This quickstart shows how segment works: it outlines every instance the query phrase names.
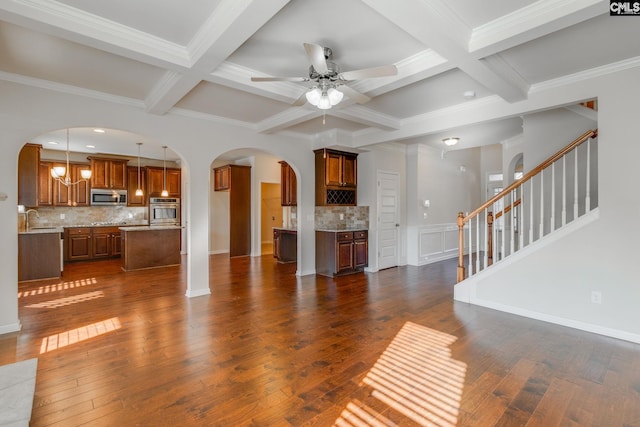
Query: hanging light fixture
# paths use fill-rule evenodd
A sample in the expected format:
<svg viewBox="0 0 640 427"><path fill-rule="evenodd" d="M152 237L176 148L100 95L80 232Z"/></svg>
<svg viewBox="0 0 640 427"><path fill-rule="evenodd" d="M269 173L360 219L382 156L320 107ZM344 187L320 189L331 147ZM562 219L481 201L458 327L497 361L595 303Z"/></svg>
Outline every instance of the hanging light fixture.
<svg viewBox="0 0 640 427"><path fill-rule="evenodd" d="M166 151L167 147L166 145L162 147L164 151L163 170L163 189L161 193L161 197L168 197L168 192L166 188Z"/></svg>
<svg viewBox="0 0 640 427"><path fill-rule="evenodd" d="M137 178L137 188L135 192L135 195L140 197L144 195L144 193L141 187L141 179L140 158L140 152L141 146L143 143L141 142L137 142L138 147Z"/></svg>
<svg viewBox="0 0 640 427"><path fill-rule="evenodd" d="M68 127L66 130L66 166L56 166L51 169L51 174L54 179L66 186L75 185L82 181L86 181L90 179L92 175L91 169L81 169L80 172L81 176L81 180L75 181L77 182L72 182L71 173L69 165L69 153L70 155L69 146L69 138L70 131Z"/></svg>
<svg viewBox="0 0 640 427"><path fill-rule="evenodd" d="M306 94L307 101L311 104L323 110L329 109L333 106L337 105L343 98L343 93L336 89L336 85L326 79L321 79L318 86L311 88Z"/></svg>

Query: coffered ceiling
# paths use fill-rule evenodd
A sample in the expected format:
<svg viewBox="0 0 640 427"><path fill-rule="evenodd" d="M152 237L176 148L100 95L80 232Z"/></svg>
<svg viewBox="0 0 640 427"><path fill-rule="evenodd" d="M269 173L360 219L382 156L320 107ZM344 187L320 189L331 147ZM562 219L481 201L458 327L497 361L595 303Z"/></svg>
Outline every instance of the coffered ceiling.
<svg viewBox="0 0 640 427"><path fill-rule="evenodd" d="M640 60L640 17L609 17L609 2L596 0L321 0L186 0L178 1L136 0L87 1L83 0L9 0L0 2L0 79L126 104L156 115L182 114L248 128L263 133L287 132L310 140L326 132L339 132L347 139L373 134L375 142L414 141L437 145L446 133L459 133L467 147L501 140L520 132L521 121L513 116L501 121L431 133L407 130L420 116L496 97L510 104L526 99L536 86L554 80L560 89L582 73L634 64ZM398 76L350 81L349 86L373 99L360 105L346 95L341 103L324 112L309 104L293 105L312 84L307 82L252 82L250 76L308 77L309 60L302 45L306 42L329 47L342 72L390 64L397 65ZM134 154L131 141L126 141L128 154ZM465 98L464 92L473 92L475 97Z"/></svg>

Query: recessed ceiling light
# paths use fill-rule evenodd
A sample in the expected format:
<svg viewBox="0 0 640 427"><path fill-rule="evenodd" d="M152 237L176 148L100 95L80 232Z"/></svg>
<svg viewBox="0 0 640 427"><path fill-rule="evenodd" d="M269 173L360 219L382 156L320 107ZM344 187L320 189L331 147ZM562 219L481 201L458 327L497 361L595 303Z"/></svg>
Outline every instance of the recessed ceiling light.
<svg viewBox="0 0 640 427"><path fill-rule="evenodd" d="M103 129L97 128L93 130L95 131L93 132L100 133L105 133L105 130Z"/></svg>
<svg viewBox="0 0 640 427"><path fill-rule="evenodd" d="M53 145L58 145L58 142L54 141L49 141L46 143Z"/></svg>
<svg viewBox="0 0 640 427"><path fill-rule="evenodd" d="M96 147L93 145L86 145L86 148L91 148L92 149Z"/></svg>
<svg viewBox="0 0 640 427"><path fill-rule="evenodd" d="M447 146L452 146L458 143L460 139L461 138L455 137L449 137L442 140Z"/></svg>
<svg viewBox="0 0 640 427"><path fill-rule="evenodd" d="M475 91L471 90L470 90L463 92L463 97L466 99L471 99L475 98L476 94Z"/></svg>

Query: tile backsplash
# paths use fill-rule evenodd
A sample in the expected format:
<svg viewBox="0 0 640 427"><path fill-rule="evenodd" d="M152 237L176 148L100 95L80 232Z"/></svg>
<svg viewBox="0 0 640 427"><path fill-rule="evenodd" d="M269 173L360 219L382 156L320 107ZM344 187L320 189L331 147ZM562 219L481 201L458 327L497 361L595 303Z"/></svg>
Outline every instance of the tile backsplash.
<svg viewBox="0 0 640 427"><path fill-rule="evenodd" d="M125 222L131 224L144 224L148 223L148 207L123 207L117 206L115 207L42 207L37 208L37 215L34 213L29 213L29 223L31 227L67 226L82 225L89 225L96 222L111 222L118 223ZM23 231L24 227L25 215L19 215L19 229ZM60 217L64 214L64 218Z"/></svg>
<svg viewBox="0 0 640 427"><path fill-rule="evenodd" d="M315 206L315 229L331 229L335 230L357 228L369 229L369 206Z"/></svg>

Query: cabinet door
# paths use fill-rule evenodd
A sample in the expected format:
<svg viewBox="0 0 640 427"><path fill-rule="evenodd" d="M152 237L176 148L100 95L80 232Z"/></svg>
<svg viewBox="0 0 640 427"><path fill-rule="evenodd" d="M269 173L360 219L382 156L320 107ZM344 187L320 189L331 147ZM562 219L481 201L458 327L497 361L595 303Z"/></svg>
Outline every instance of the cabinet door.
<svg viewBox="0 0 640 427"><path fill-rule="evenodd" d="M51 175L51 169L54 165L50 162L40 162L39 172L38 179L38 206L53 206L53 179Z"/></svg>
<svg viewBox="0 0 640 427"><path fill-rule="evenodd" d="M152 168L147 168L148 196L151 197L160 197L163 189L163 168Z"/></svg>
<svg viewBox="0 0 640 427"><path fill-rule="evenodd" d="M368 266L368 240L355 240L354 243L354 268L360 268Z"/></svg>
<svg viewBox="0 0 640 427"><path fill-rule="evenodd" d="M55 206L70 206L72 198L72 189L69 187L63 184L58 180L52 178L53 182L53 198ZM56 163L58 162L52 164L52 167L62 166L66 167L66 163ZM72 171L67 171L67 173L72 179Z"/></svg>
<svg viewBox="0 0 640 427"><path fill-rule="evenodd" d="M128 186L127 205L130 206L146 206L147 194L147 190L145 185L146 181L146 168L140 168L140 187L143 191L143 196L136 196L136 191L138 188L138 168L131 166L127 168L127 188Z"/></svg>
<svg viewBox="0 0 640 427"><path fill-rule="evenodd" d="M66 242L68 254L67 260L86 260L90 259L91 253L91 233L90 229L68 229L66 235Z"/></svg>
<svg viewBox="0 0 640 427"><path fill-rule="evenodd" d="M119 232L115 232L111 233L111 255L115 257L117 257L121 256L121 233Z"/></svg>
<svg viewBox="0 0 640 427"><path fill-rule="evenodd" d="M106 232L94 230L93 235L93 239L92 254L93 258L102 258L110 256L110 234Z"/></svg>
<svg viewBox="0 0 640 427"><path fill-rule="evenodd" d="M30 207L38 206L38 178L40 166L40 152L41 146L34 144L26 144L21 150L19 154L18 167L18 204Z"/></svg>
<svg viewBox="0 0 640 427"><path fill-rule="evenodd" d="M127 161L113 160L109 162L109 181L110 189L123 190L127 190Z"/></svg>
<svg viewBox="0 0 640 427"><path fill-rule="evenodd" d="M342 185L346 187L351 187L355 188L357 186L357 182L356 157L345 155L342 158Z"/></svg>
<svg viewBox="0 0 640 427"><path fill-rule="evenodd" d="M81 175L81 171L91 168L89 165L75 164L71 166L72 172L72 181L78 183L73 186L71 205L74 206L90 206L90 180L83 180Z"/></svg>
<svg viewBox="0 0 640 427"><path fill-rule="evenodd" d="M167 188L168 194L169 192L169 197L179 198L181 194L181 170L173 168L171 169L167 169L166 182Z"/></svg>
<svg viewBox="0 0 640 427"><path fill-rule="evenodd" d="M281 206L297 206L297 184L295 172L293 170L287 163L282 161L281 164Z"/></svg>
<svg viewBox="0 0 640 427"><path fill-rule="evenodd" d="M280 257L280 233L278 230L274 230L273 233L273 257L277 259L281 258Z"/></svg>
<svg viewBox="0 0 640 427"><path fill-rule="evenodd" d="M342 164L342 160L343 156L335 153L327 152L325 160L325 185L330 186L341 186L343 181Z"/></svg>
<svg viewBox="0 0 640 427"><path fill-rule="evenodd" d="M353 251L353 241L341 241L337 242L337 246L336 257L337 255L336 263L337 273L344 271L353 269L353 262L354 258Z"/></svg>
<svg viewBox="0 0 640 427"><path fill-rule="evenodd" d="M231 175L231 168L227 166L222 167L214 169L214 191L224 191L230 189Z"/></svg>
<svg viewBox="0 0 640 427"><path fill-rule="evenodd" d="M92 188L101 189L110 189L109 178L109 163L107 160L97 159L91 159L91 168L92 172L91 185Z"/></svg>

